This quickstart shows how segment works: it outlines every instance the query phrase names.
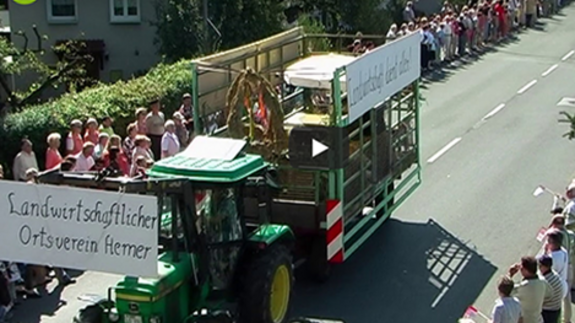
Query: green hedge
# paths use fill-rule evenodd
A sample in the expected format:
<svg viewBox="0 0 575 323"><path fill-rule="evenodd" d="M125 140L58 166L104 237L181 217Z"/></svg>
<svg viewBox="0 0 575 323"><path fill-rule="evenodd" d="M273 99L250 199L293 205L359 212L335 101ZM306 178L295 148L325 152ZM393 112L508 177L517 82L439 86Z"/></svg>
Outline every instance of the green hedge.
<svg viewBox="0 0 575 323"><path fill-rule="evenodd" d="M6 168L10 168L14 157L18 152L21 138L28 137L33 143L40 167L43 167L45 151L47 147L46 140L47 135L52 132L60 132L64 138L67 132L69 122L74 119L86 120L90 117L101 118L105 116L111 116L115 121L114 127L117 133L124 135L127 124L133 121L135 109L141 106L146 106L149 100L159 96L166 108L166 116L179 107L182 93L191 91L192 76L188 59L171 65L160 65L154 68L144 76L127 81L122 81L109 85L100 85L75 94L66 94L59 98L40 105L27 107L21 112L10 114L3 118L0 130L0 140L2 148L0 152L0 163Z"/></svg>

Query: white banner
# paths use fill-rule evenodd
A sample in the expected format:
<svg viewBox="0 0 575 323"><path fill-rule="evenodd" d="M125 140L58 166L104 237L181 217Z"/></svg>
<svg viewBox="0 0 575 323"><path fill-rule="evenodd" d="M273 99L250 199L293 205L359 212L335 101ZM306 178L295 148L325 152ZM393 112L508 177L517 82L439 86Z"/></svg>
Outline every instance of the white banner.
<svg viewBox="0 0 575 323"><path fill-rule="evenodd" d="M421 34L418 32L401 38L383 46L377 48L353 61L346 66L346 72L347 94L349 111L348 122L351 123L389 97L397 93L420 77Z"/></svg>
<svg viewBox="0 0 575 323"><path fill-rule="evenodd" d="M152 277L157 276L158 236L158 217L156 197L60 186L44 185L0 180L0 260L84 270L92 270L134 276Z"/></svg>

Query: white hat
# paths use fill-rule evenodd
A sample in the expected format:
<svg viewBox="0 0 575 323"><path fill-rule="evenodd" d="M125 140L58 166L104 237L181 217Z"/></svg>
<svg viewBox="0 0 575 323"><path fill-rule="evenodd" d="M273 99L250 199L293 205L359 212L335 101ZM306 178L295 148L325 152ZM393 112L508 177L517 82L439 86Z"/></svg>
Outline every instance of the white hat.
<svg viewBox="0 0 575 323"><path fill-rule="evenodd" d="M574 180L568 185L567 190L568 191L575 190L575 180Z"/></svg>
<svg viewBox="0 0 575 323"><path fill-rule="evenodd" d="M167 120L164 125L165 128L167 128L171 126L174 126L175 128L175 122L172 120Z"/></svg>

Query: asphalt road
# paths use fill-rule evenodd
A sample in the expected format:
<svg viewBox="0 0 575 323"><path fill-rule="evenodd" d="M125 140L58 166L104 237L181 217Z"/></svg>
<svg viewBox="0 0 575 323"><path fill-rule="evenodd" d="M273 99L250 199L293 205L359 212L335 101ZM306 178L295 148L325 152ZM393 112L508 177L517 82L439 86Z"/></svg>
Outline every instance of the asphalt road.
<svg viewBox="0 0 575 323"><path fill-rule="evenodd" d="M534 198L532 192L541 183L560 191L575 176L573 143L561 137L568 127L558 124L559 112L563 110L575 112L575 107L558 107L558 102L565 97L575 97L575 47L575 4L552 19L544 19L537 29L519 34L516 39L481 56L428 76L434 82L425 82L423 94L426 100L422 108L422 151L424 183L411 199L359 250L346 263L335 268L332 280L321 286L298 280L295 294L293 314L345 319L346 323L415 322L455 322L469 305L473 304L482 311L489 312L495 298L495 283L500 275L523 255L537 253L540 247L535 238L538 230L549 221L550 197ZM82 303L75 298L83 293L104 293L106 287L116 282L118 276L88 272L78 277L78 283L63 290L48 286L49 294L40 299L24 302L16 311L14 321L24 323L68 323Z"/></svg>

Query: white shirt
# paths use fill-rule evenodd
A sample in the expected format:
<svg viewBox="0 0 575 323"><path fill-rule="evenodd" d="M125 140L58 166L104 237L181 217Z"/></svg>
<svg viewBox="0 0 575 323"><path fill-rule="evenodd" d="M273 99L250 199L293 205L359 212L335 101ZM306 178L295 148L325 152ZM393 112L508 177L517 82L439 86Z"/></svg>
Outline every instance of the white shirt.
<svg viewBox="0 0 575 323"><path fill-rule="evenodd" d="M163 136L162 137L161 146L162 154L161 158L164 158L172 156L176 154L180 151L180 144L176 134L175 133L165 132Z"/></svg>
<svg viewBox="0 0 575 323"><path fill-rule="evenodd" d="M445 23L444 28L444 32L447 36L451 36L452 34L452 30L451 23Z"/></svg>
<svg viewBox="0 0 575 323"><path fill-rule="evenodd" d="M514 297L504 297L496 300L492 313L492 323L517 323L521 315L521 307L520 303L518 299Z"/></svg>
<svg viewBox="0 0 575 323"><path fill-rule="evenodd" d="M26 181L26 174L27 170L31 168L39 169L36 157L34 152L28 153L21 151L16 156L14 160L13 167L13 174L15 180Z"/></svg>
<svg viewBox="0 0 575 323"><path fill-rule="evenodd" d="M567 283L569 267L569 257L566 249L562 247L561 249L551 252L550 254L553 259L553 263L552 268L559 276L564 284L565 290L565 295L566 293Z"/></svg>
<svg viewBox="0 0 575 323"><path fill-rule="evenodd" d="M81 153L76 156L77 162L76 160L76 165L74 169L76 171L89 171L95 164L95 162L92 156L90 156L86 157L83 153Z"/></svg>
<svg viewBox="0 0 575 323"><path fill-rule="evenodd" d="M566 217L566 225L569 225L575 223L575 199L570 199L565 206L564 214Z"/></svg>

